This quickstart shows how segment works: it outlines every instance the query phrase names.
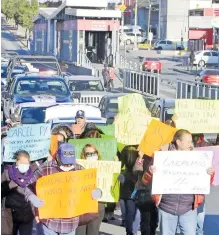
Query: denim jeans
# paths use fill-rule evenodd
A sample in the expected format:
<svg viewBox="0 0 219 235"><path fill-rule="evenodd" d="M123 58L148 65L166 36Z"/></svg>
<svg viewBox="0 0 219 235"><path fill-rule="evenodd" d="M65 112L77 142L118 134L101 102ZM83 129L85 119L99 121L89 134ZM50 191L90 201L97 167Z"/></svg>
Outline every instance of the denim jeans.
<svg viewBox="0 0 219 235"><path fill-rule="evenodd" d="M181 235L196 235L197 219L197 210L191 210L188 212L182 215L173 215L164 211L160 209L159 208L160 218L160 235L175 235L177 229L177 225L179 225Z"/></svg>
<svg viewBox="0 0 219 235"><path fill-rule="evenodd" d="M136 210L135 219L134 218L133 227L133 232L134 234L138 232L140 225L140 212L137 208ZM122 220L126 221L125 220L126 212L125 203L123 199L120 199L120 203L121 215Z"/></svg>
<svg viewBox="0 0 219 235"><path fill-rule="evenodd" d="M136 211L136 206L134 201L132 200L124 200L125 208L126 212L125 217L125 221L126 233L128 234L132 234L133 232L133 224L135 219Z"/></svg>
<svg viewBox="0 0 219 235"><path fill-rule="evenodd" d="M43 234L41 235L75 235L75 231L69 232L71 233L58 233L54 231L51 230L43 224L42 223L42 228Z"/></svg>
<svg viewBox="0 0 219 235"><path fill-rule="evenodd" d="M199 235L203 235L204 233L203 229L204 225L205 213L205 203L202 203L197 209L197 223L196 234Z"/></svg>

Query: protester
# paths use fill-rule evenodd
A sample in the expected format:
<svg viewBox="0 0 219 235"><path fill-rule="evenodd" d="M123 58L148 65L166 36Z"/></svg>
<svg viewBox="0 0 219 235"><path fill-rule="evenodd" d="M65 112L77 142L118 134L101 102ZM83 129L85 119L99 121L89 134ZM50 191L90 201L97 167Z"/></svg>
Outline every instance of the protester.
<svg viewBox="0 0 219 235"><path fill-rule="evenodd" d="M152 158L148 156L143 154L143 152L139 151L139 156L137 160L133 169L135 175L137 172L138 181L135 188L136 192L134 197L136 205L140 211L141 215L141 221L140 225L141 231L141 235L154 235L156 234L156 230L158 226L158 212L156 206L151 197L152 181L149 185L144 185L141 180L144 172L149 168L153 159Z"/></svg>
<svg viewBox="0 0 219 235"><path fill-rule="evenodd" d="M104 70L103 68L102 73L104 84L104 86L106 89L109 78L109 73L107 64L105 62L104 66Z"/></svg>
<svg viewBox="0 0 219 235"><path fill-rule="evenodd" d="M125 210L125 223L126 231L127 235L133 235L133 224L135 220L137 208L136 207L135 202L132 197L131 197L134 190L137 179L133 173L133 168L138 157L138 153L135 147L131 146L127 146L122 150L121 155L122 168L125 165L125 169L119 177L119 181L121 182L120 191L120 200L124 200ZM139 228L140 221L138 222L138 226ZM136 233L138 231L138 227L137 229Z"/></svg>
<svg viewBox="0 0 219 235"><path fill-rule="evenodd" d="M33 173L30 167L30 158L29 153L23 150L15 152L14 157L16 163L12 165L9 169L4 171L2 175L1 183L2 189L2 197L5 197L5 207L11 209L13 222L13 235L17 235L18 231L20 235L28 235L32 234L33 222L34 216L33 209L30 203L25 200L24 190L26 186L30 183L33 178ZM6 224L1 226L7 226Z"/></svg>
<svg viewBox="0 0 219 235"><path fill-rule="evenodd" d="M211 145L206 141L205 142L204 135L205 134L194 134L192 135L194 146L197 147L206 147Z"/></svg>
<svg viewBox="0 0 219 235"><path fill-rule="evenodd" d="M107 87L110 89L110 85L113 89L114 87L115 74L115 70L113 66L113 65L110 65L108 70L109 72L109 78Z"/></svg>
<svg viewBox="0 0 219 235"><path fill-rule="evenodd" d="M94 123L86 123L86 121L85 112L82 110L78 110L76 114L75 121L76 119L76 124L72 125L72 129L77 138L79 138L83 133L84 132L88 130L89 129L95 129L96 127ZM74 128L75 130L77 126L77 132L78 131L80 132L79 133L75 133ZM78 128L81 129L79 130L78 129Z"/></svg>
<svg viewBox="0 0 219 235"><path fill-rule="evenodd" d="M101 223L104 217L104 207L105 209L104 203L99 202L98 205L98 211L99 215L98 218L95 219L90 222L86 225L79 226L76 230L76 235L98 235L99 233ZM84 146L84 147L81 154L81 159L85 160L94 161L101 160L101 158L100 154L94 145L88 144Z"/></svg>
<svg viewBox="0 0 219 235"><path fill-rule="evenodd" d="M189 56L189 61L190 69L192 70L194 63L195 59L195 55L194 50L192 50Z"/></svg>
<svg viewBox="0 0 219 235"><path fill-rule="evenodd" d="M160 235L175 235L177 228L178 223L180 230L182 234L196 234L197 220L197 207L203 203L204 199L204 195L182 194L166 194L162 195L153 195L153 198L157 207L158 207L160 216ZM175 147L175 151L189 151L193 150L193 142L191 133L189 131L180 129L175 134L172 143ZM151 165L148 171L145 172L142 181L147 186L151 181L152 175L157 170L155 166ZM213 175L215 170L212 168L208 168L210 169L206 169L208 174L212 175L211 182L213 179Z"/></svg>
<svg viewBox="0 0 219 235"><path fill-rule="evenodd" d="M100 136L104 133L102 131L96 128L94 129L88 129L82 134L80 138L82 139L85 138L103 138Z"/></svg>
<svg viewBox="0 0 219 235"><path fill-rule="evenodd" d="M65 142L70 138L74 138L74 134L72 130L68 125L64 124L60 124L56 126L52 129L51 134L54 135L63 135L64 137L63 142Z"/></svg>

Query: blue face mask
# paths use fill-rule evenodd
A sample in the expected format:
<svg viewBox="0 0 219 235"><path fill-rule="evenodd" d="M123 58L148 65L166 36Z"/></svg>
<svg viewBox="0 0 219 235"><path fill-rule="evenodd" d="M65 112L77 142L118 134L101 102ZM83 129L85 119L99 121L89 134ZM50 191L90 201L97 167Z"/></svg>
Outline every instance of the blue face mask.
<svg viewBox="0 0 219 235"><path fill-rule="evenodd" d="M18 166L17 167L20 172L21 173L25 173L29 170L30 166L30 164L18 164Z"/></svg>

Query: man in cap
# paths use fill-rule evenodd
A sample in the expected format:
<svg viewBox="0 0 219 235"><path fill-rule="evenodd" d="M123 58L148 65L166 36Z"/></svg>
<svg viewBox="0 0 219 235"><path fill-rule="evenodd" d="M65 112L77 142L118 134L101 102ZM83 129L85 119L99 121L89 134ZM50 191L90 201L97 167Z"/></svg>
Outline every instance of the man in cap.
<svg viewBox="0 0 219 235"><path fill-rule="evenodd" d="M95 129L96 129L96 127L94 123L86 123L86 121L85 112L82 110L78 110L76 114L75 121L76 119L76 125L73 125L72 128L74 134L78 137L84 132L88 130Z"/></svg>
<svg viewBox="0 0 219 235"><path fill-rule="evenodd" d="M60 172L65 172L81 170L84 168L76 163L76 158L75 153L76 153L74 145L66 143L62 143L59 147L55 158L51 161L46 164L41 165L35 173L33 178L28 186L25 191L26 200L30 201L35 208L39 208L44 205L44 201L39 198L35 195L36 189L36 181L40 178L44 176L51 175ZM65 218L51 219L40 219L42 226L43 234L46 235L75 235L75 231L78 226L79 222L79 217L73 217L75 218L63 219ZM101 197L101 193L99 189L95 189L97 190L93 190L92 195L93 199L97 199Z"/></svg>

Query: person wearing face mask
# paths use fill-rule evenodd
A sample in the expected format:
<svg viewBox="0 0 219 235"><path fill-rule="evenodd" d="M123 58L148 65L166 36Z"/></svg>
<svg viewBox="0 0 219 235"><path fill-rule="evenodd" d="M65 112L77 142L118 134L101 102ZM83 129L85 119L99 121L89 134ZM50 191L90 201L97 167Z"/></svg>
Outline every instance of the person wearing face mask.
<svg viewBox="0 0 219 235"><path fill-rule="evenodd" d="M196 235L197 217L197 210L198 206L202 204L204 200L204 195L184 194L164 194L162 195L154 195L152 196L159 211L160 227L160 235L175 235L178 225L182 235ZM193 143L192 136L190 132L186 130L180 129L175 134L172 143L172 147L168 151L189 151L193 150ZM156 167L152 163L148 171L145 172L141 181L146 185L150 184L152 176L156 171ZM212 176L210 181L213 182L214 170L213 168L207 168L207 173Z"/></svg>
<svg viewBox="0 0 219 235"><path fill-rule="evenodd" d="M4 171L1 182L2 190L2 197L5 197L5 208L10 208L12 213L13 227L13 235L17 235L18 231L20 235L28 235L32 234L33 223L34 215L32 207L30 203L25 200L24 190L26 186L30 183L33 178L33 173L30 167L30 157L27 151L22 150L15 152L14 156L16 163L12 165L9 169Z"/></svg>
<svg viewBox="0 0 219 235"><path fill-rule="evenodd" d="M88 224L80 226L76 229L76 235L98 235L99 233L100 226L104 216L104 203L99 202L98 205L98 214L99 214L98 218L95 219L88 223ZM86 145L85 145L81 153L81 159L91 161L96 161L101 160L101 157L98 151L94 145L88 144Z"/></svg>
<svg viewBox="0 0 219 235"><path fill-rule="evenodd" d="M61 172L67 172L72 171L83 170L84 168L80 165L76 163L76 153L74 145L66 143L63 143L59 145L55 158L45 164L41 165L35 173L33 178L28 186L26 187L25 194L27 201L30 201L32 205L36 208L40 208L44 205L44 201L39 198L35 195L36 189L36 181L40 178L44 176L50 175ZM44 235L75 235L75 231L78 226L79 222L79 217L76 217L67 219L61 218L51 219L53 218L45 219L39 219L42 226L42 230ZM95 193L100 191L96 190L93 190L92 195L93 199L97 199L101 196Z"/></svg>

